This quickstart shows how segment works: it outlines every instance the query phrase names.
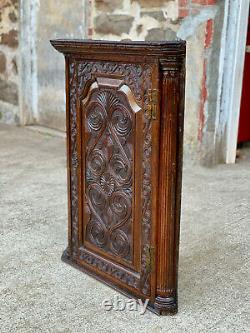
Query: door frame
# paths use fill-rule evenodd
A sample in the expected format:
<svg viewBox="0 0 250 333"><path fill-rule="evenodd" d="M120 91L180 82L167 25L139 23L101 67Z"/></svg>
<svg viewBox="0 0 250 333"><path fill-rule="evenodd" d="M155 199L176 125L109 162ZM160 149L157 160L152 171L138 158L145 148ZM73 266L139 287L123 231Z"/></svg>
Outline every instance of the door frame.
<svg viewBox="0 0 250 333"><path fill-rule="evenodd" d="M23 125L32 125L38 114L38 85L37 70L36 47L37 12L39 8L39 0L20 0L20 4L19 43L19 102L20 124Z"/></svg>
<svg viewBox="0 0 250 333"><path fill-rule="evenodd" d="M223 35L221 43L222 43L222 50L220 58L220 67L222 79L219 117L217 131L217 137L221 138L222 148L222 158L225 163L235 163L236 157L237 142L242 90L245 52L247 34L248 20L250 0L241 0L237 1L233 0L226 0L225 5Z"/></svg>
<svg viewBox="0 0 250 333"><path fill-rule="evenodd" d="M37 36L37 24L40 4L40 0L20 0L19 15L19 62L18 66L19 72L19 105L20 125L32 125L36 123L39 117L38 102L38 93L39 95L38 82L37 57L37 45L38 41ZM93 4L92 0L86 1L82 0L84 11L84 21L86 22L84 32L84 37L88 38L92 18Z"/></svg>

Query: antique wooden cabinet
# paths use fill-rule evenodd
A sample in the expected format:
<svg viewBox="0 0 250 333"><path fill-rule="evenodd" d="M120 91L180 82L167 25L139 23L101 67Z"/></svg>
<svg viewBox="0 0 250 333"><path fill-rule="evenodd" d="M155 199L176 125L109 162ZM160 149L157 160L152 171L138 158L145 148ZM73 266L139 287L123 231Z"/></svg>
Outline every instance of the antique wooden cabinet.
<svg viewBox="0 0 250 333"><path fill-rule="evenodd" d="M113 287L127 295L144 300L149 299L149 308L157 314L175 313L177 309L177 278L181 187L185 68L185 42L118 42L79 40L52 40L52 45L65 55L66 63L67 129L69 217L68 247L63 254L63 260Z"/></svg>

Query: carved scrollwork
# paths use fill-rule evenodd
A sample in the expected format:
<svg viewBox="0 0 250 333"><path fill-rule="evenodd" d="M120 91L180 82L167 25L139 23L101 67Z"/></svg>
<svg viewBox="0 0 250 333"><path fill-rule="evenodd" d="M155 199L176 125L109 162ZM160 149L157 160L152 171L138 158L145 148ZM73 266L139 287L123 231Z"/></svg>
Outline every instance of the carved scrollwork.
<svg viewBox="0 0 250 333"><path fill-rule="evenodd" d="M105 226L103 224L96 220L92 220L87 226L87 231L91 238L93 242L97 243L99 247L103 247L107 244L108 240L107 234L107 230Z"/></svg>
<svg viewBox="0 0 250 333"><path fill-rule="evenodd" d="M99 186L96 184L92 184L88 187L87 194L93 210L104 210L107 204L106 198L102 191L101 191Z"/></svg>
<svg viewBox="0 0 250 333"><path fill-rule="evenodd" d="M87 142L85 183L88 202L87 201L89 221L86 227L87 238L95 245L124 259L131 263L133 245L131 231L133 199L132 181L133 159L133 147L130 138L133 134L134 125L132 115L124 105L124 100L119 100L119 96L109 89L93 92L92 101L87 109L85 129L90 137ZM78 238L78 190L78 174L79 163L77 145L77 101L82 94L88 82L92 82L95 75L113 74L122 76L134 95L136 101L145 111L149 102L147 91L152 88L151 83L152 65L105 63L91 61L86 62L79 60L75 60L70 63L70 152L71 156L70 167L72 236L70 248L74 257L77 255L89 265L93 266L106 273L135 288L139 289L147 296L150 292L150 273L147 269L146 254L151 241L151 159L152 147L151 120L144 115L143 136L143 167L142 200L143 204L141 232L142 241L141 256L141 266L140 279L107 261L101 259L86 250L79 249ZM123 192L123 197L117 194Z"/></svg>
<svg viewBox="0 0 250 333"><path fill-rule="evenodd" d="M103 173L106 167L106 159L102 152L100 150L94 149L91 153L88 159L88 164L87 166L89 170L89 172L98 177L99 176Z"/></svg>
<svg viewBox="0 0 250 333"><path fill-rule="evenodd" d="M132 170L126 158L125 160L121 154L114 154L111 159L110 161L110 165L113 173L116 177L118 183L121 185L131 181L130 180L132 175Z"/></svg>
<svg viewBox="0 0 250 333"><path fill-rule="evenodd" d="M88 110L87 117L87 124L90 130L91 131L98 132L103 126L105 121L104 118L104 113L102 109L99 105L95 105L95 104Z"/></svg>
<svg viewBox="0 0 250 333"><path fill-rule="evenodd" d="M113 250L118 256L125 257L127 256L130 250L130 243L128 238L124 231L118 229L118 230L113 231L111 235L111 245Z"/></svg>
<svg viewBox="0 0 250 333"><path fill-rule="evenodd" d="M130 233L132 213L132 190L130 194L123 193L122 187L132 188L132 166L133 160L130 150L124 148L119 139L121 136L125 141L125 146L132 133L133 119L128 105L122 103L123 96L119 93L110 89L100 88L94 88L92 87L84 102L84 109L86 113L86 118L87 126L84 126L88 133L88 152L86 155L86 197L90 210L90 219L88 223L91 227L86 229L86 239L98 247L104 248L104 250L120 257L127 261L131 262L132 258L130 239L126 236L124 231L118 228L124 227ZM100 238L108 241L102 242L94 239L95 234L97 238L100 232ZM93 228L93 220L95 221ZM98 218L98 225L96 222Z"/></svg>
<svg viewBox="0 0 250 333"><path fill-rule="evenodd" d="M119 220L119 224L114 226L116 229L119 225L119 227L130 217L132 208L131 205L131 197L126 194L126 193L120 191L118 191L114 193L110 199L110 208L113 214L115 214Z"/></svg>
<svg viewBox="0 0 250 333"><path fill-rule="evenodd" d="M122 106L120 106L120 108L115 109L112 115L111 123L112 123L114 129L119 136L128 136L132 129L132 122L130 113Z"/></svg>

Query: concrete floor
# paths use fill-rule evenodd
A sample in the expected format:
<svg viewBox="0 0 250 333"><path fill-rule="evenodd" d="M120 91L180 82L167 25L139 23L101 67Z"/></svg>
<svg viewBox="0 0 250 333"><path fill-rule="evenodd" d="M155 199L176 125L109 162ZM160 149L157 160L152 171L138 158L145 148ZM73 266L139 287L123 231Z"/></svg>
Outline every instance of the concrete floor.
<svg viewBox="0 0 250 333"><path fill-rule="evenodd" d="M67 234L67 215L65 145L64 139L48 134L35 133L27 129L10 127L1 125L0 130L0 242L1 246L0 259L0 289L1 293L0 306L0 331L4 333L21 332L25 333L48 332L56 333L63 332L171 332L249 332L249 290L247 261L249 252L250 186L250 155L249 150L244 151L240 162L235 165L222 165L210 170L185 164L183 186L183 208L182 213L179 282L179 313L172 317L159 317L148 311L142 316L137 312L105 311L101 304L102 299L112 298L118 293L73 268L61 262L60 256L66 246ZM119 295L122 300L127 298Z"/></svg>

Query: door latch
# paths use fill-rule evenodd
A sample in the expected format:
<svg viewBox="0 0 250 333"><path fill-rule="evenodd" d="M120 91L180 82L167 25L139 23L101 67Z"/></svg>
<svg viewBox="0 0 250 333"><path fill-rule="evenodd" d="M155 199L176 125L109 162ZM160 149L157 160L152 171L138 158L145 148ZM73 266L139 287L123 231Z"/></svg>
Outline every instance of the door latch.
<svg viewBox="0 0 250 333"><path fill-rule="evenodd" d="M148 106L146 111L148 119L156 120L157 118L158 111L159 105L159 90L157 89L149 89L148 92Z"/></svg>
<svg viewBox="0 0 250 333"><path fill-rule="evenodd" d="M148 272L152 272L154 270L155 260L155 248L151 246L147 249L146 260L146 271Z"/></svg>

